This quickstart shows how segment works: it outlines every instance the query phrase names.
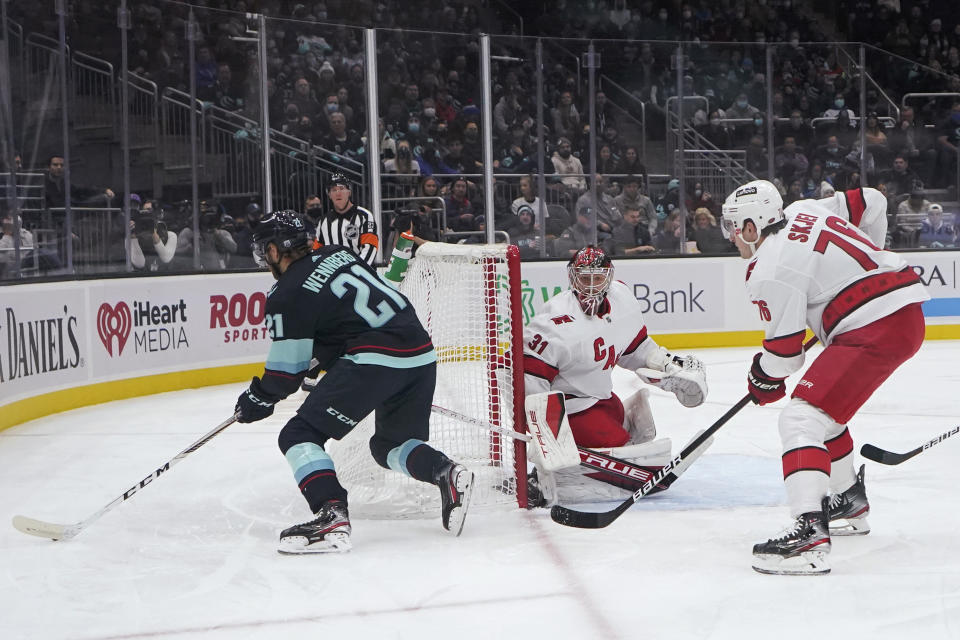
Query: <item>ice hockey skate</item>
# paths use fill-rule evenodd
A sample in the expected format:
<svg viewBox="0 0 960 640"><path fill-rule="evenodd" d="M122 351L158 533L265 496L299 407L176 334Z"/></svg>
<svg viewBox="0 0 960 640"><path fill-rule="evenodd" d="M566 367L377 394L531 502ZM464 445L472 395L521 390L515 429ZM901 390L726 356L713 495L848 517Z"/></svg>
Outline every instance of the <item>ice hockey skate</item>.
<svg viewBox="0 0 960 640"><path fill-rule="evenodd" d="M536 468L527 475L527 509L541 508L549 505L541 490L538 474Z"/></svg>
<svg viewBox="0 0 960 640"><path fill-rule="evenodd" d="M283 554L297 554L347 552L353 547L350 540L351 528L346 503L339 501L330 501L323 504L317 512L314 520L287 528L281 533L278 551Z"/></svg>
<svg viewBox="0 0 960 640"><path fill-rule="evenodd" d="M824 497L821 510L802 514L796 520L792 526L779 537L755 545L753 549L754 559L753 568L760 573L782 575L822 575L831 572L826 559L831 547L828 519L829 498Z"/></svg>
<svg viewBox="0 0 960 640"><path fill-rule="evenodd" d="M830 535L843 536L866 535L870 532L870 526L866 519L870 509L868 500L865 492L864 475L864 465L861 465L854 484L844 491L831 497L829 508Z"/></svg>
<svg viewBox="0 0 960 640"><path fill-rule="evenodd" d="M465 467L448 460L435 475L434 481L440 487L442 506L442 523L444 528L457 537L461 534L473 489L474 473Z"/></svg>

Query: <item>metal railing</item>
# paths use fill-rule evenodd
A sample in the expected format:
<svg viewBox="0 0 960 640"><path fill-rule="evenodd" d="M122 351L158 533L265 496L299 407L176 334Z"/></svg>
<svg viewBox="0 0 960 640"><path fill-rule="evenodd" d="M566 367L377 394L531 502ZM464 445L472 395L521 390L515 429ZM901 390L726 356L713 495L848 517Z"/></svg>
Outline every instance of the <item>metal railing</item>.
<svg viewBox="0 0 960 640"><path fill-rule="evenodd" d="M207 107L204 117L209 138L207 173L211 181L213 197L221 199L231 197L253 197L263 193L263 165L261 151L260 129L257 122L234 113L215 107Z"/></svg>
<svg viewBox="0 0 960 640"><path fill-rule="evenodd" d="M15 87L22 88L24 83L25 73L24 38L22 25L9 19L7 21L7 34L9 62L11 69L11 84Z"/></svg>
<svg viewBox="0 0 960 640"><path fill-rule="evenodd" d="M60 94L60 74L58 62L60 57L59 44L58 40L36 33L29 33L26 38L24 44L24 64L25 78L24 87L28 102L35 103L34 107L42 111L52 111L59 108L62 101ZM67 46L66 50L68 57L71 49Z"/></svg>
<svg viewBox="0 0 960 640"><path fill-rule="evenodd" d="M126 107L129 115L129 144L131 149L159 149L160 143L159 91L156 83L133 72L128 72L128 98L129 102Z"/></svg>
<svg viewBox="0 0 960 640"><path fill-rule="evenodd" d="M116 106L117 88L113 65L106 61L75 50L71 57L72 101L70 105L71 117L74 121L74 129L78 131L107 130L107 135L110 139L114 138L118 128Z"/></svg>
<svg viewBox="0 0 960 640"><path fill-rule="evenodd" d="M866 82L877 91L878 95L882 97L882 102L887 108L887 115L890 115L898 121L900 117L900 108L896 103L873 78L870 73L866 73L864 69L861 69L858 59L852 55L842 47L838 47L837 51L847 59L849 65L856 70L857 74L851 74L851 84L854 84L859 73L864 72Z"/></svg>
<svg viewBox="0 0 960 640"><path fill-rule="evenodd" d="M203 103L197 99L191 109L189 94L172 88L168 87L162 91L160 101L160 123L161 157L164 168L171 170L185 170L191 168L191 143L189 137L191 115L198 118L197 126L198 136L198 169L205 168L205 145L206 141L205 118L199 117L203 112Z"/></svg>
<svg viewBox="0 0 960 640"><path fill-rule="evenodd" d="M626 89L605 75L601 74L599 80L600 90L606 94L609 101L629 119L639 126L641 134L641 150L640 157L645 167L647 163L647 127L646 104ZM628 105L639 110L639 118L633 115L632 111L616 102L612 98L611 93L607 87L613 88L618 95L626 99Z"/></svg>
<svg viewBox="0 0 960 640"><path fill-rule="evenodd" d="M954 102L960 101L960 93L950 92L914 92L904 94L901 100L902 107L910 106L908 103L918 98L923 98L927 99L934 98L952 98Z"/></svg>

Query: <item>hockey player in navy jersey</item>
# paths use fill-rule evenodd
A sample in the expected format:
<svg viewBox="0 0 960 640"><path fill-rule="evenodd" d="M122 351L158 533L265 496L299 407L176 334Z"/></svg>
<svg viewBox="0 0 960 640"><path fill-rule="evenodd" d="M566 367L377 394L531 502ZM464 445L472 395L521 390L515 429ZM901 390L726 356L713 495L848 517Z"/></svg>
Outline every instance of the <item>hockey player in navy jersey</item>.
<svg viewBox="0 0 960 640"><path fill-rule="evenodd" d="M272 341L262 377L254 377L248 389L239 396L236 407L240 422L253 422L272 415L275 403L297 390L314 357L327 372L279 434L278 443L315 518L282 531L278 551L290 554L345 551L351 548L346 490L339 484L332 459L323 448L328 439L341 439L368 414L375 411L375 433L370 441L370 451L378 464L441 488L443 527L458 536L462 529L472 491L473 473L425 443L429 438L429 419L436 378L436 355L431 340L406 297L382 281L368 264L347 247L331 245L311 251L312 240L298 213L282 211L265 216L254 232L254 255L260 265L268 267L278 281L268 294L265 314Z"/></svg>

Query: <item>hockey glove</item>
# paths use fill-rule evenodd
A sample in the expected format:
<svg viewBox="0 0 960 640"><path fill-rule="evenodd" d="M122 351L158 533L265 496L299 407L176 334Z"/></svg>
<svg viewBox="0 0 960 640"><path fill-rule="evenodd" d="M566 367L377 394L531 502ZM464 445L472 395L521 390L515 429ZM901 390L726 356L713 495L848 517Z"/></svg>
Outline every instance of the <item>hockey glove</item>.
<svg viewBox="0 0 960 640"><path fill-rule="evenodd" d="M260 389L260 379L255 376L252 381L249 388L240 395L235 406L235 412L238 416L237 420L241 423L247 423L259 421L272 415L274 411L274 406L275 402L265 399Z"/></svg>
<svg viewBox="0 0 960 640"><path fill-rule="evenodd" d="M766 374L760 366L760 359L763 353L757 353L754 357L753 362L748 374L748 393L755 404L762 405L775 402L786 396L786 389L785 378L775 378Z"/></svg>

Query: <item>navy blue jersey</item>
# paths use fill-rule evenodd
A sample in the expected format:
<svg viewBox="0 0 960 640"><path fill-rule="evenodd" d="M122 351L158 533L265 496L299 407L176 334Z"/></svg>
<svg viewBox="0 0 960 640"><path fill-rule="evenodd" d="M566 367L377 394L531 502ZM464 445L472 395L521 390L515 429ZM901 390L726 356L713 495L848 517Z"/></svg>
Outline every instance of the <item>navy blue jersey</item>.
<svg viewBox="0 0 960 640"><path fill-rule="evenodd" d="M352 251L340 246L324 246L292 263L268 294L265 320L273 341L267 358L261 389L275 401L296 391L310 366L311 358L316 358L322 368L328 368L339 357L361 364L400 368L419 367L436 361L436 356L429 336L408 299L380 278L373 268Z"/></svg>

